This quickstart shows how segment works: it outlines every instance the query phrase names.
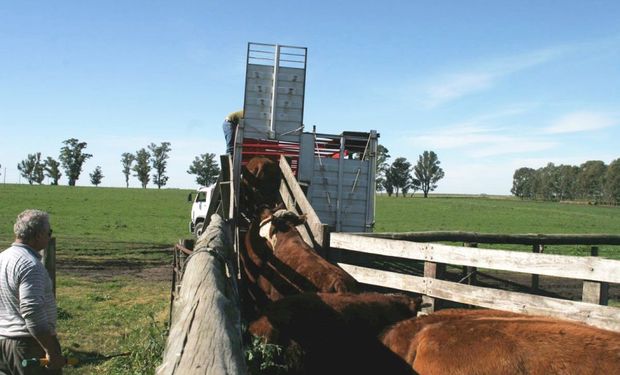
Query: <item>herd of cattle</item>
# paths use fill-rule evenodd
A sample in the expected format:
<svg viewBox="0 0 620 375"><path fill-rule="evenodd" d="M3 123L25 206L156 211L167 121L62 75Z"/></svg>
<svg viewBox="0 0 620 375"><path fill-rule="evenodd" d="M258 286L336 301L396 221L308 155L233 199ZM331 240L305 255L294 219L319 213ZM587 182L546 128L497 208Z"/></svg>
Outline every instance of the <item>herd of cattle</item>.
<svg viewBox="0 0 620 375"><path fill-rule="evenodd" d="M249 161L244 170L242 194L249 224L241 251L241 262L244 275L243 292L248 310L245 315L252 318L248 331L266 342L283 346L293 362L289 373L304 374L418 374L422 375L477 374L483 375L536 374L620 374L620 333L599 329L578 323L549 318L491 310L449 309L418 317L421 299L405 295L363 292L357 281L342 269L324 259L305 242L296 227L304 223L305 217L284 209L279 200L280 171L276 163L265 157L256 157Z"/></svg>

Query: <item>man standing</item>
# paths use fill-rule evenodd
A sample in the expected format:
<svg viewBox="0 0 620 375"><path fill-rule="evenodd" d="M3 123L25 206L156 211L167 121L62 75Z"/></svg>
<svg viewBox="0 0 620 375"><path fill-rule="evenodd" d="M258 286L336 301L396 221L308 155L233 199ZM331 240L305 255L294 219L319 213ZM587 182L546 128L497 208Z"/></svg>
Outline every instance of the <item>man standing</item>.
<svg viewBox="0 0 620 375"><path fill-rule="evenodd" d="M61 353L61 348L56 336L56 328L57 310L50 278L42 263L38 251L47 247L52 234L48 213L38 210L26 210L19 214L14 225L15 241L12 246L0 253L0 374L26 375L35 374L60 374L65 361ZM48 357L49 363L47 367L35 366L24 368L20 365L23 359Z"/></svg>
<svg viewBox="0 0 620 375"><path fill-rule="evenodd" d="M227 145L226 150L226 154L232 155L234 148L234 141L235 139L237 126L238 126L240 121L243 117L243 110L240 110L229 114L225 119L223 125L223 129Z"/></svg>

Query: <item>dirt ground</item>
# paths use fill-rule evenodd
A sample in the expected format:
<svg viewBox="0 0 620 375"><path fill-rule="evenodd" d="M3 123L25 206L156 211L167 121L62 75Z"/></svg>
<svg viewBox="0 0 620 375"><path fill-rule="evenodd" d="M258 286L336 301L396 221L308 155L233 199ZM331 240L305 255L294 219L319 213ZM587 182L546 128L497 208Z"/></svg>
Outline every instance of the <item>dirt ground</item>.
<svg viewBox="0 0 620 375"><path fill-rule="evenodd" d="M94 280L109 280L121 276L126 276L142 280L157 281L172 281L172 248L170 248L170 262L166 263L162 262L150 262L119 260L92 261L77 259L67 259L57 260L57 273L67 274L73 276L87 277Z"/></svg>

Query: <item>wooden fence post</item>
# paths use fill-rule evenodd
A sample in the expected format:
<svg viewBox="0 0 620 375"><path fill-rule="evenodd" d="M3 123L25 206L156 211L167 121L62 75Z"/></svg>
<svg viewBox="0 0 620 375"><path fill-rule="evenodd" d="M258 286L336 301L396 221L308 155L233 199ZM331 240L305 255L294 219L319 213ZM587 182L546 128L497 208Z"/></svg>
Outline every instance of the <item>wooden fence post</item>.
<svg viewBox="0 0 620 375"><path fill-rule="evenodd" d="M599 250L598 246L592 246L590 252L591 252L591 256L599 256Z"/></svg>
<svg viewBox="0 0 620 375"><path fill-rule="evenodd" d="M429 278L442 279L444 276L446 268L446 264L431 262L424 262L424 277ZM423 304L428 305L421 309L422 313L429 314L440 308L440 303L435 298L424 295L423 298Z"/></svg>
<svg viewBox="0 0 620 375"><path fill-rule="evenodd" d="M609 283L604 282L600 282L590 281L584 280L583 284L582 295L582 301L585 302L602 305L608 305Z"/></svg>
<svg viewBox="0 0 620 375"><path fill-rule="evenodd" d="M51 237L47 247L43 253L43 263L47 271L51 281L53 292L56 297L56 237Z"/></svg>
<svg viewBox="0 0 620 375"><path fill-rule="evenodd" d="M531 287L534 291L539 289L539 275L535 274L531 274ZM532 252L535 253L542 253L544 250L544 245L540 244L534 244L532 247Z"/></svg>
<svg viewBox="0 0 620 375"><path fill-rule="evenodd" d="M467 284L470 285L476 285L477 279L477 267L463 266L462 271L462 278L467 280ZM470 242L466 242L465 241L464 246L465 247L477 248L479 244Z"/></svg>
<svg viewBox="0 0 620 375"><path fill-rule="evenodd" d="M596 282L592 281L584 280L583 284L582 295L582 301L601 305L608 305L609 291L609 283L603 282ZM590 250L592 256L599 256L599 250L598 246L592 246Z"/></svg>

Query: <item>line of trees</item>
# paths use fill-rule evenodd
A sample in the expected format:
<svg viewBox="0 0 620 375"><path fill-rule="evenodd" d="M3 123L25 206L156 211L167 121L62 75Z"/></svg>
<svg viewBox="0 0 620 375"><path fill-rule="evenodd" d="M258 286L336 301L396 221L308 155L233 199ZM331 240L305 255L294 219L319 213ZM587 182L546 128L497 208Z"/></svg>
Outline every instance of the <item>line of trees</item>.
<svg viewBox="0 0 620 375"><path fill-rule="evenodd" d="M87 142L81 142L75 138L71 138L64 141L60 151L59 162L50 156L43 158L40 152L29 154L27 158L18 163L18 169L22 177L26 179L29 184L42 184L45 178L49 176L51 185L57 185L62 175L61 166L68 179L68 185L74 186L82 173L83 163L94 155L84 152L87 147ZM167 163L171 149L171 142L162 142L158 145L153 143L138 150L134 153L126 152L121 155L122 172L125 177L125 183L128 188L130 176L136 177L141 184L142 188L146 188L151 180L159 189L167 184L169 178L166 173ZM207 153L196 156L186 173L196 175L196 183L206 187L216 182L220 172L215 153ZM101 166L97 166L89 175L91 184L99 187L104 177Z"/></svg>
<svg viewBox="0 0 620 375"><path fill-rule="evenodd" d="M50 185L57 185L62 175L60 169L61 165L67 177L69 186L74 186L82 171L83 163L93 155L83 152L87 146L87 142L80 142L78 139L72 138L63 141L64 146L60 148L59 162L50 156L48 156L44 159L39 151L33 154L28 154L27 158L18 163L17 167L21 176L27 180L29 184L42 184L46 176L51 179Z"/></svg>
<svg viewBox="0 0 620 375"><path fill-rule="evenodd" d="M616 159L607 166L603 161L597 160L587 161L579 166L565 165L556 165L550 162L544 167L537 169L523 167L516 170L513 175L512 194L522 199L534 199L552 201L585 200L595 203L601 203L620 204L620 159Z"/></svg>
<svg viewBox="0 0 620 375"><path fill-rule="evenodd" d="M421 190L425 198L428 197L428 193L436 189L439 181L445 176L444 172L440 166L440 162L436 153L432 151L424 151L418 158L418 162L413 166L405 157L397 157L391 164L387 162L390 157L388 149L382 145L378 145L377 156L377 177L376 181L377 191L384 191L391 197L393 193L398 197L400 192L404 198L411 190L411 197L416 191Z"/></svg>
<svg viewBox="0 0 620 375"><path fill-rule="evenodd" d="M153 143L149 144L146 148L141 148L134 154L126 152L121 155L122 172L125 176L126 187L129 187L129 178L132 171L135 173L132 175L140 181L142 188L146 188L152 176L153 182L159 189L166 184L169 178L166 174L167 162L171 148L170 142L161 142L160 145ZM154 174L150 174L153 169Z"/></svg>
<svg viewBox="0 0 620 375"><path fill-rule="evenodd" d="M20 175L27 180L29 184L42 184L45 177L49 177L52 185L57 185L62 175L61 166L67 178L69 186L74 186L79 179L85 162L94 155L84 152L87 147L87 142L81 142L75 138L71 138L64 141L60 151L58 161L49 156L44 160L40 152L30 154L17 165ZM150 180L152 171L153 183L159 188L166 185L169 178L166 174L167 162L172 145L168 142L163 142L159 145L153 143L139 150L135 154L123 153L121 161L125 178L126 186L129 187L129 177L132 171L141 183L142 187L146 188ZM91 184L98 186L104 177L101 166L97 166L89 175Z"/></svg>

